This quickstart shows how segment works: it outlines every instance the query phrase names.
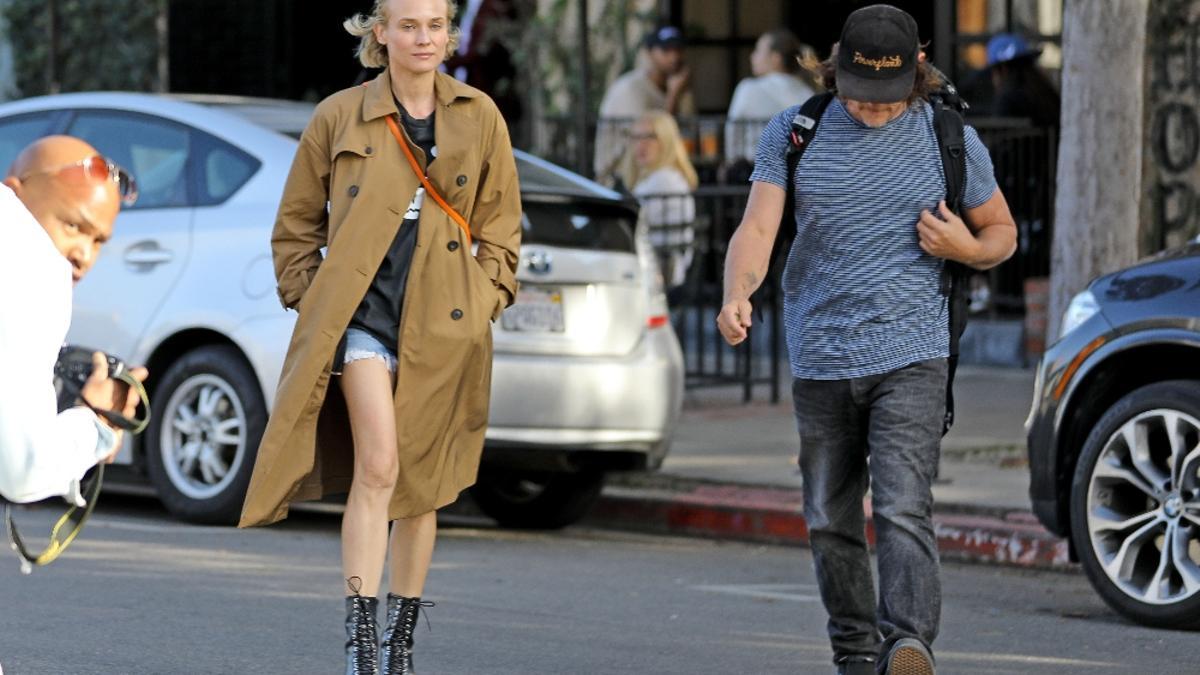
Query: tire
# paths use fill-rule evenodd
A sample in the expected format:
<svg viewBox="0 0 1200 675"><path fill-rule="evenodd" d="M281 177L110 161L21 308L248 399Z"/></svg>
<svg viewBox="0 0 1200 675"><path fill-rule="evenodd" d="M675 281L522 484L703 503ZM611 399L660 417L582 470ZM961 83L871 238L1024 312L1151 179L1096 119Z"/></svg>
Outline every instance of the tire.
<svg viewBox="0 0 1200 675"><path fill-rule="evenodd" d="M211 524L237 524L267 418L263 396L251 368L239 351L231 346L213 345L198 348L186 353L168 367L154 390L153 417L145 435L146 465L150 479L165 507L174 515L189 522Z"/></svg>
<svg viewBox="0 0 1200 675"><path fill-rule="evenodd" d="M1075 469L1071 490L1071 537L1091 584L1110 607L1138 624L1179 629L1200 629L1200 381L1176 380L1147 385L1129 393L1107 410L1088 436Z"/></svg>
<svg viewBox="0 0 1200 675"><path fill-rule="evenodd" d="M500 472L482 474L470 491L472 498L483 512L504 527L520 529L557 529L575 523L586 514L599 498L604 481L604 473L597 471L583 471L576 473Z"/></svg>

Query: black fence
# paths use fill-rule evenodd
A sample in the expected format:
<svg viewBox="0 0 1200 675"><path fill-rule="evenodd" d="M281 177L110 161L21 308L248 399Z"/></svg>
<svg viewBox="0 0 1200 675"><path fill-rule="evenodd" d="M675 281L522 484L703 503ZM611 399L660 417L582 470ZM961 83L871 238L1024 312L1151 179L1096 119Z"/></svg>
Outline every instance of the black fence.
<svg viewBox="0 0 1200 675"><path fill-rule="evenodd" d="M749 193L752 147L767 120L730 121L715 115L682 120L680 128L702 183L692 194L643 196L643 215L663 265L674 325L684 349L688 387L740 386L745 400L752 399L756 385L768 385L772 402L779 401L787 361L777 269L752 300L756 309L749 341L735 349L726 345L716 329L715 320L723 300L723 264L730 239L741 220ZM1024 286L1028 279L1048 276L1054 204L1058 137L1053 129L1034 127L1024 120L977 118L968 120L989 150L997 179L1019 227L1019 247L1012 259L973 280L971 312L993 318L1019 318L1025 313ZM597 164L604 165L615 174L600 177L611 183L620 164L611 158L629 145L627 136L632 120L606 120L600 125L600 163L590 153L595 137L579 139L572 119L545 119L536 152L557 163L576 168L589 175ZM695 215L690 220L677 217L684 212Z"/></svg>
<svg viewBox="0 0 1200 675"><path fill-rule="evenodd" d="M642 197L644 221L660 258L674 327L683 348L687 387L739 386L745 401L752 400L756 386L767 385L771 402L779 402L787 362L782 320L782 297L779 292L777 268L751 300L754 310L749 338L736 348L728 346L716 328L716 319L723 303L723 267L730 240L745 210L749 186L706 185L689 195L647 195ZM695 218L689 222L654 217L649 214L678 214L694 210Z"/></svg>

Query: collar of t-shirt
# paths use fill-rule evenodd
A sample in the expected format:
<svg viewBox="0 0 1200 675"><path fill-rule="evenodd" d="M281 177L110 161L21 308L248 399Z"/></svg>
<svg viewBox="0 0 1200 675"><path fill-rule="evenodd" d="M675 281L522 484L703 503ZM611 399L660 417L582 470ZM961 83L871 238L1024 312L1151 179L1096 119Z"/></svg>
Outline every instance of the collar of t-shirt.
<svg viewBox="0 0 1200 675"><path fill-rule="evenodd" d="M422 149L426 156L426 165L430 164L436 159L437 153L435 141L434 113L425 118L416 118L410 115L403 105L394 97L395 103L400 114L401 121L406 132L415 144Z"/></svg>

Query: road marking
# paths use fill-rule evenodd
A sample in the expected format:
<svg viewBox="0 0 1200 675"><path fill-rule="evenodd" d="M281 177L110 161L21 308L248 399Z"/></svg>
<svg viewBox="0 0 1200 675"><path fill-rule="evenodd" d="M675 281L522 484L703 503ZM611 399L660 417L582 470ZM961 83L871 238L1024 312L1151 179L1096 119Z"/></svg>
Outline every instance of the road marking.
<svg viewBox="0 0 1200 675"><path fill-rule="evenodd" d="M693 590L734 595L764 599L783 600L798 602L820 602L820 596L810 593L816 590L816 586L809 584L733 584L729 585L701 585L689 587Z"/></svg>

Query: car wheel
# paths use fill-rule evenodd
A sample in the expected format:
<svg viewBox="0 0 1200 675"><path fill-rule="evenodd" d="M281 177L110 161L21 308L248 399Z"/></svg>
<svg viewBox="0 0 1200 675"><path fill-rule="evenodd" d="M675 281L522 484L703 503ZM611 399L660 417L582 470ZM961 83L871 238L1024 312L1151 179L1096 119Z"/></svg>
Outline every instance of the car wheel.
<svg viewBox="0 0 1200 675"><path fill-rule="evenodd" d="M471 490L471 496L483 512L504 527L528 529L549 529L560 528L578 521L598 500L604 481L604 473L597 471L584 471L575 473L545 473L523 472L483 473Z"/></svg>
<svg viewBox="0 0 1200 675"><path fill-rule="evenodd" d="M1152 384L1132 391L1107 410L1087 438L1075 471L1071 495L1071 535L1088 578L1105 601L1118 612L1139 623L1170 628L1200 628L1200 382L1179 380Z"/></svg>
<svg viewBox="0 0 1200 675"><path fill-rule="evenodd" d="M145 436L147 470L161 500L170 512L185 520L199 523L234 524L238 520L267 416L262 394L250 368L239 351L229 346L206 346L188 352L168 367L155 389L153 405L155 413Z"/></svg>

